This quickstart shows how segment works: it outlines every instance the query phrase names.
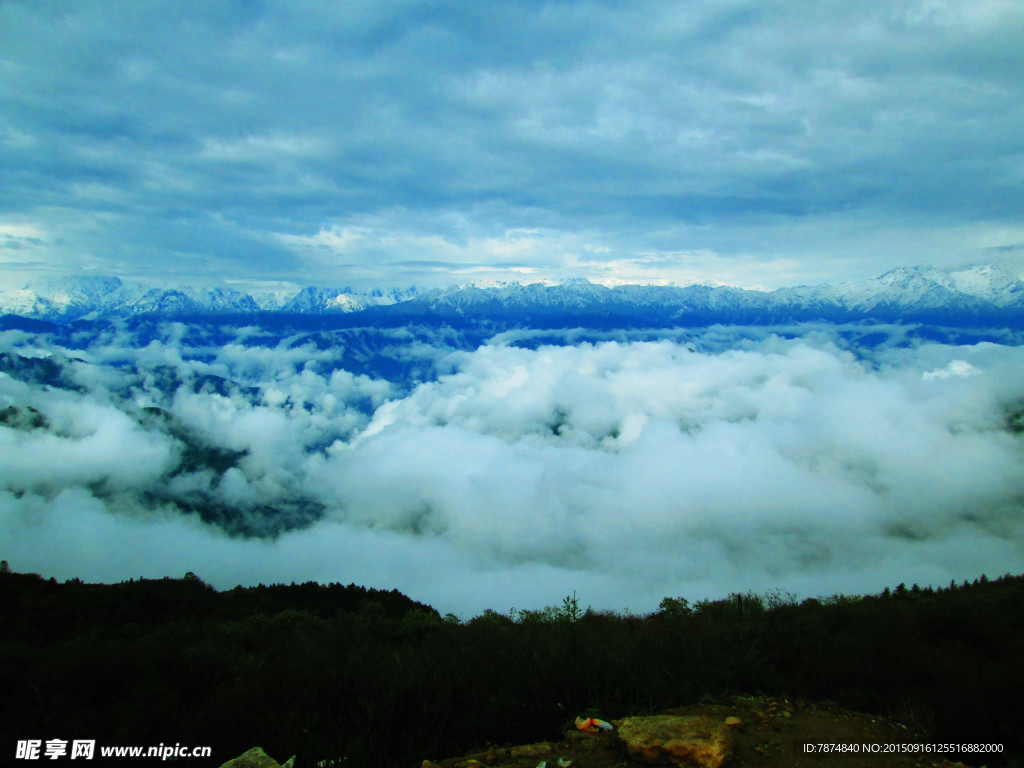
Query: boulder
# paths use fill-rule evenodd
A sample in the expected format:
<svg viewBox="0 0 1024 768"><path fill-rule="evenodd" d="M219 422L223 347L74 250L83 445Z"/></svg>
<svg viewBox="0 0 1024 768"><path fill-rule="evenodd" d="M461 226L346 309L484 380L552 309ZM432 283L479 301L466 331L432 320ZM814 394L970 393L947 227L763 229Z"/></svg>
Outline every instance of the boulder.
<svg viewBox="0 0 1024 768"><path fill-rule="evenodd" d="M732 755L732 735L728 727L720 721L700 716L662 716L631 717L618 722L618 736L632 759L654 765L672 765L689 768L720 768Z"/></svg>
<svg viewBox="0 0 1024 768"><path fill-rule="evenodd" d="M549 754L552 750L554 745L546 741L538 743L511 747L509 750L509 756L513 758L540 756Z"/></svg>
<svg viewBox="0 0 1024 768"><path fill-rule="evenodd" d="M224 763L220 768L284 768L281 765L267 755L261 747L254 747L243 754L235 758ZM286 765L293 764L293 760L290 760Z"/></svg>

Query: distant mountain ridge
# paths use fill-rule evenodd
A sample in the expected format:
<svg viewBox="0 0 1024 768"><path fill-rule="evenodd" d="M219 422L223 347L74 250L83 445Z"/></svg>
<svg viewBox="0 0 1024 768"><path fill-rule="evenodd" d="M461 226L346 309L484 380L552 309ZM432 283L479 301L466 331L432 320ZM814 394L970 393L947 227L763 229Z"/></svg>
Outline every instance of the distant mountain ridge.
<svg viewBox="0 0 1024 768"><path fill-rule="evenodd" d="M576 279L553 285L511 282L483 286L471 285L441 289L402 289L359 291L348 288L308 287L291 291L245 292L229 288L153 287L109 277L62 277L37 281L20 290L0 291L0 313L60 323L100 317L234 315L269 313L316 316L365 315L366 321L392 324L417 320L440 322L495 318L544 325L576 321L603 326L621 324L686 325L709 322L777 322L804 320L846 321L860 319L1001 323L1024 320L1024 273L989 264L953 269L902 266L873 279L836 285L800 286L763 291L724 286L623 285L611 287Z"/></svg>
<svg viewBox="0 0 1024 768"><path fill-rule="evenodd" d="M60 322L101 316L163 315L283 312L299 314L323 314L358 311L368 307L408 300L422 294L418 289L358 292L350 288L335 289L319 287L308 287L291 291L266 291L244 292L229 288L201 288L186 286L161 288L104 276L65 276L34 281L22 289L0 291L0 313Z"/></svg>

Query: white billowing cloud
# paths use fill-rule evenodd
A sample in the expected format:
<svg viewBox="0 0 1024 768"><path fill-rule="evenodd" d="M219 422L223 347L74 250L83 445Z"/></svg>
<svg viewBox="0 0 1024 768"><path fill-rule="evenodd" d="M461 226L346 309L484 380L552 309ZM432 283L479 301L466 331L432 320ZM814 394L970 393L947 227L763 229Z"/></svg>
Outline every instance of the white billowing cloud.
<svg viewBox="0 0 1024 768"><path fill-rule="evenodd" d="M1024 554L1012 541L1019 534L1024 462L1020 438L1004 430L1003 393L1011 367L1022 363L1020 350L994 347L971 350L981 374L968 380L922 379L914 353L906 352L901 367L877 371L834 348L771 339L751 349L706 356L669 343L523 349L486 347L460 356L458 371L382 408L362 437L317 464L322 496L340 501L336 514L350 524L411 532L452 542L486 562L554 564L580 576L602 571L627 577L656 572L661 580L680 585L710 583L721 589L759 585L858 584L861 589L882 588L884 577L912 580L887 564L893 557L914 574L1020 568ZM964 538L993 537L993 547L961 548ZM991 556L1015 553L1000 566ZM925 356L952 353L932 348Z"/></svg>
<svg viewBox="0 0 1024 768"><path fill-rule="evenodd" d="M0 474L0 481L5 487L20 491L39 489L57 490L72 485L101 481L116 490L135 491L148 488L177 463L177 446L165 435L145 430L117 408L85 398L60 393L45 398L45 412L53 431L36 430L28 431L0 428L0 453L4 458ZM19 402L27 392L22 384L0 373L0 407ZM28 397L29 402L38 402L36 397Z"/></svg>
<svg viewBox="0 0 1024 768"><path fill-rule="evenodd" d="M66 577L109 579L196 572L217 585L315 579L399 589L436 607L470 616L487 608L542 607L575 590L586 605L651 611L664 595L717 596L729 591L782 587L805 595L873 591L902 582L936 583L1024 570L1024 438L1012 426L1024 408L1024 349L990 344L961 348L936 344L846 351L823 329L796 339L708 328L686 344L668 340L522 347L498 343L448 354L436 364L445 374L405 391L382 380L330 368L332 351L297 344L311 360L269 354L277 345L226 344L219 353L171 336L135 350L135 369L80 364L73 370L84 392L42 388L0 375L0 407L34 408L48 419L45 430L0 424L5 467L0 473L0 539L12 567ZM245 515L260 507L289 509L301 501L316 505L320 517L267 538L234 538L178 508L196 493ZM214 463L167 475L197 445L236 456L230 466ZM92 360L131 358L132 345L124 339L80 351ZM191 377L216 372L256 390L196 388ZM159 389L161 362L174 357L182 382L168 393ZM166 423L140 414L139 405L158 406L168 415ZM28 346L21 334L0 341Z"/></svg>
<svg viewBox="0 0 1024 768"><path fill-rule="evenodd" d="M963 360L952 360L946 367L930 371L926 371L922 374L922 378L926 380L938 378L963 377L973 375L979 372L971 364Z"/></svg>

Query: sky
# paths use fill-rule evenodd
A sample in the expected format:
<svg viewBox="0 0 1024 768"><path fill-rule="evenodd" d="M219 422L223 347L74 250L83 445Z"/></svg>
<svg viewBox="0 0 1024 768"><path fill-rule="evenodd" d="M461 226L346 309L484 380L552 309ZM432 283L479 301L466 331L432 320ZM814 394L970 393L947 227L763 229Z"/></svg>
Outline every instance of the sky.
<svg viewBox="0 0 1024 768"><path fill-rule="evenodd" d="M310 284L365 287L444 286L475 281L588 279L601 282L707 281L767 287L864 279L903 265L1024 262L1024 4L1018 0L813 0L574 1L487 3L432 0L253 0L0 1L0 288L56 274L100 274L157 282L260 287Z"/></svg>

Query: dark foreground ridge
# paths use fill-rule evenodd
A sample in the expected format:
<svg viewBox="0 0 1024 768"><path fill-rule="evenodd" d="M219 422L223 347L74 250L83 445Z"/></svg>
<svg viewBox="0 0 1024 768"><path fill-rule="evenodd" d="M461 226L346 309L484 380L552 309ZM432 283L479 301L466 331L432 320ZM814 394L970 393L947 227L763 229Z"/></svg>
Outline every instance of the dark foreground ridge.
<svg viewBox="0 0 1024 768"><path fill-rule="evenodd" d="M436 760L424 759L418 768L533 768L538 765L566 768L646 768L651 765L666 765L684 768L835 768L837 759L842 768L966 768L965 762L948 759L952 745L930 743L923 732L889 718L847 710L830 702L816 703L762 696L728 696L715 699L706 697L696 704L655 715L645 715L604 723L604 728L580 729L592 720L580 717L580 726L567 729L557 741L548 740L527 744L494 746L457 757ZM295 755L280 764L257 746L224 764L220 768L296 768ZM976 751L973 766L982 765L992 753Z"/></svg>
<svg viewBox="0 0 1024 768"><path fill-rule="evenodd" d="M1024 665L1018 646L1024 627L1024 575L978 580L938 590L901 586L878 595L797 600L784 593L740 594L692 605L683 598L666 598L657 612L644 616L583 610L573 597L550 609L502 615L489 611L464 623L393 591L311 583L214 590L195 576L104 585L66 582L13 572L3 566L0 595L5 617L0 643L0 683L6 693L0 713L0 749L9 760L19 740L95 739L98 744L209 744L216 767L258 744L271 756L296 756L295 766L420 766L425 758L449 768L473 768L467 760L506 766L514 745L563 744L577 714L614 720L669 712L741 719L731 765L781 765L796 737L881 739L883 727L907 732L924 743L1001 744L1001 754L944 753L942 758L975 766L1019 765L1024 751ZM519 754L531 767L573 758L575 768L600 768L575 742L540 755ZM940 760L890 761L874 758L872 765L936 765ZM855 767L850 757L797 764ZM842 730L855 721L867 731Z"/></svg>

